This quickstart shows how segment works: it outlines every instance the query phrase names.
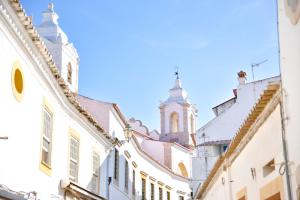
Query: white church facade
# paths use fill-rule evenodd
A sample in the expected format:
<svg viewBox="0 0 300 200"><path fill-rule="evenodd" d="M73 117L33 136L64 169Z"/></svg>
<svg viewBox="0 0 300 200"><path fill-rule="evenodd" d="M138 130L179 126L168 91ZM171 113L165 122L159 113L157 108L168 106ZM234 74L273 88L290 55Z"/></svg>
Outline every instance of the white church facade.
<svg viewBox="0 0 300 200"><path fill-rule="evenodd" d="M191 145L193 145L191 138L197 126L193 124L193 132L188 127L188 120L197 115L187 100L187 96L181 92L180 80L176 80L175 88L171 94L174 99L170 103L165 103L165 112L177 113L172 122L173 128L171 132L166 131L165 139L160 139L159 134L155 132L149 133L143 125L136 120L127 120L116 104L99 101L78 94L78 84L79 56L75 48L58 24L58 16L55 12L52 3L42 14L42 23L36 28L32 23L32 19L26 15L19 1L15 0L0 0L0 60L1 100L1 119L4 123L0 127L0 152L1 157L0 174L0 198L13 199L145 199L191 199ZM181 137L170 137L166 134L177 134Z"/></svg>

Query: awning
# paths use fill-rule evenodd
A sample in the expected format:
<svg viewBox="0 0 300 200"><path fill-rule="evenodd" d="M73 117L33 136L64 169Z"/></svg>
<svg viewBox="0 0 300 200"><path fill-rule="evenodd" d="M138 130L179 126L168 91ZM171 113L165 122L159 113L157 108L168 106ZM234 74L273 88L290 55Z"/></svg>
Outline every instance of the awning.
<svg viewBox="0 0 300 200"><path fill-rule="evenodd" d="M106 199L86 189L81 187L78 185L72 182L70 182L70 184L64 189L70 192L71 194L80 199L93 200L106 200Z"/></svg>

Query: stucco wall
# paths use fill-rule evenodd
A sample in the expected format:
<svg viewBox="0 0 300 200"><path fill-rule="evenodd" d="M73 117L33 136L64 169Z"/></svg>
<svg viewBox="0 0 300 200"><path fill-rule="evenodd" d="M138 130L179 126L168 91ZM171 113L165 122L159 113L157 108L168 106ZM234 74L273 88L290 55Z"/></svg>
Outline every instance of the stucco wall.
<svg viewBox="0 0 300 200"><path fill-rule="evenodd" d="M101 188L100 195L105 197L105 178L106 174L105 161L107 153L104 146L103 139L92 125L82 118L74 108L67 100L61 90L55 82L48 68L44 63L26 34L22 37L26 41L36 57L32 57L10 27L12 22L8 23L4 18L5 16L2 11L2 6L0 16L0 78L1 82L0 87L0 91L1 101L0 106L1 112L0 119L2 122L0 128L0 136L8 136L8 140L1 140L0 151L1 162L0 169L0 184L3 184L14 190L28 192L33 190L37 192L38 198L47 199L58 197L62 197L63 193L59 188L59 182L61 179L68 178L68 168L69 128L71 128L77 133L80 138L79 173L79 179L78 184L85 188L89 188L92 171L92 152L93 148L100 153L101 177L100 181ZM41 134L42 126L42 110L45 99L49 104L53 115L52 154L51 175L49 176L39 169L40 159ZM13 62L18 60L23 72L24 84L23 99L19 102L15 99L12 92L11 77ZM0 4L7 6L7 1L0 1ZM14 22L18 23L18 19L14 18ZM34 59L40 59L39 63ZM6 8L11 12L10 7Z"/></svg>

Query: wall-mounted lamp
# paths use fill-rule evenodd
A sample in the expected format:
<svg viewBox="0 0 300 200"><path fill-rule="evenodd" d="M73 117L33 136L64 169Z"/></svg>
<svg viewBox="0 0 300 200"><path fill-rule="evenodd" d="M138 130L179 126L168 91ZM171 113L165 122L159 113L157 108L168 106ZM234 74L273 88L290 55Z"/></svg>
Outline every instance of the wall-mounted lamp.
<svg viewBox="0 0 300 200"><path fill-rule="evenodd" d="M129 141L132 137L132 129L130 125L128 124L126 124L124 130L124 132L125 140L120 140L117 138L115 138L113 144L114 146L118 144L122 144L121 145L125 144L125 142L129 142Z"/></svg>

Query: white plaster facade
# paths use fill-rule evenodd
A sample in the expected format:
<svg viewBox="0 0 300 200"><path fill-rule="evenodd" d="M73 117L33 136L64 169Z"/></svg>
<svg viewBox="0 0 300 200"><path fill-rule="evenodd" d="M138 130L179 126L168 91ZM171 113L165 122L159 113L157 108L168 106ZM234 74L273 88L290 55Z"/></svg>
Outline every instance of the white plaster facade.
<svg viewBox="0 0 300 200"><path fill-rule="evenodd" d="M292 2L285 0L279 0L278 3L279 33L280 61L282 82L283 100L283 114L287 147L288 159L290 163L289 168L291 176L290 176L292 199L300 199L300 158L299 154L300 128L300 106L299 102L300 98L299 88L300 82L299 78L300 72L300 36L299 9L300 3L297 1Z"/></svg>
<svg viewBox="0 0 300 200"><path fill-rule="evenodd" d="M247 77L238 77L238 84L237 89L234 90L234 97L214 107L213 110L217 116L199 129L196 134L196 145L195 155L192 159L193 165L192 169L193 173L193 190L195 193L200 183L204 181L217 160L222 153L226 151L226 149L234 135L237 131L264 90L269 85L281 79L279 76L274 77L247 83L245 81Z"/></svg>
<svg viewBox="0 0 300 200"><path fill-rule="evenodd" d="M27 192L35 191L38 199L64 199L65 195L65 190L60 187L60 180L69 178L69 156L70 136L75 134L79 141L79 162L78 180L76 184L86 190L91 190L92 162L93 151L98 152L100 156L99 165L101 169L100 180L100 190L96 195L106 197L106 163L107 151L112 145L109 139L82 115L78 110L69 100L53 75L46 61L28 33L19 17L22 16L22 9L17 14L15 7L20 8L18 3L13 4L9 1L1 0L0 5L0 78L1 82L0 87L1 100L0 107L1 111L0 118L2 122L0 128L0 135L9 138L6 140L0 140L0 155L1 159L0 172L0 183L15 191L22 191ZM43 119L43 109L45 105L52 112L53 119L51 149L51 163L46 170L41 161L41 151ZM14 83L13 68L17 60L22 76L22 98L16 98L13 91Z"/></svg>

